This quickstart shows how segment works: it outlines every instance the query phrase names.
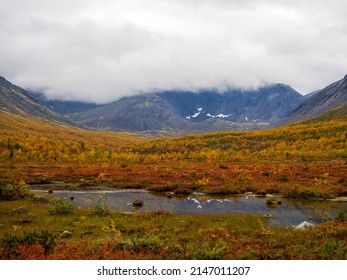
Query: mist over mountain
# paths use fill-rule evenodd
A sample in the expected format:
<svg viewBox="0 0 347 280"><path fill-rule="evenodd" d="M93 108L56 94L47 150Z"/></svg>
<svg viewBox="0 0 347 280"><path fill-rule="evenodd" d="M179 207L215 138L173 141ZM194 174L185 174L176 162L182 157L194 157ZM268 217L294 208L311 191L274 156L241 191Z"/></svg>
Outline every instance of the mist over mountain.
<svg viewBox="0 0 347 280"><path fill-rule="evenodd" d="M73 120L87 127L111 130L128 130L132 131L165 130L211 131L218 130L228 130L232 127L237 130L252 129L257 129L278 121L298 106L305 98L289 86L282 84L274 84L254 90L248 90L230 89L223 93L209 89L196 92L190 91L161 91L149 94L145 94L122 98L118 101L92 110L71 115Z"/></svg>
<svg viewBox="0 0 347 280"><path fill-rule="evenodd" d="M73 122L69 119L54 111L42 104L25 90L15 85L8 81L3 77L0 76L0 110L13 114L15 114L24 117L38 117L38 118L50 120L72 124Z"/></svg>
<svg viewBox="0 0 347 280"><path fill-rule="evenodd" d="M102 105L75 101L49 100L41 93L28 91L11 83L4 78L0 76L0 110L26 117L35 117L62 122L70 125L99 130L142 132L171 132L180 134L235 130L247 130L262 129L273 126L278 126L293 122L307 119L343 105L347 105L347 74L344 78L307 97L302 95L286 84L272 84L253 90L229 89L223 92L212 89L202 89L198 91L184 90L165 90L125 97L113 103Z"/></svg>

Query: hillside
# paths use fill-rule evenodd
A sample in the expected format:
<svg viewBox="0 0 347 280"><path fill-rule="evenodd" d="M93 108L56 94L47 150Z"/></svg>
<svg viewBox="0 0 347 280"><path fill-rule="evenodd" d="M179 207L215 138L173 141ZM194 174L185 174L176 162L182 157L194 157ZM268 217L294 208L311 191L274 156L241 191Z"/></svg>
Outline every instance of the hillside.
<svg viewBox="0 0 347 280"><path fill-rule="evenodd" d="M11 83L4 78L0 76L0 110L6 112L18 115L24 117L35 117L47 120L51 120L66 123L72 124L73 122L65 117L41 104L39 101L34 98L25 90Z"/></svg>
<svg viewBox="0 0 347 280"><path fill-rule="evenodd" d="M316 93L307 99L299 106L285 118L278 123L278 126L286 124L304 120L311 117L316 116L333 109L347 104L347 75L342 79L335 82Z"/></svg>
<svg viewBox="0 0 347 280"><path fill-rule="evenodd" d="M67 163L79 159L83 159L88 155L97 156L99 152L108 153L110 149L114 149L121 145L125 147L131 144L146 140L145 138L128 133L123 133L107 132L109 133L96 132L80 129L57 121L43 120L33 117L21 116L5 112L0 112L0 161L6 164L10 160L27 162L31 161L44 163L46 165L50 161Z"/></svg>

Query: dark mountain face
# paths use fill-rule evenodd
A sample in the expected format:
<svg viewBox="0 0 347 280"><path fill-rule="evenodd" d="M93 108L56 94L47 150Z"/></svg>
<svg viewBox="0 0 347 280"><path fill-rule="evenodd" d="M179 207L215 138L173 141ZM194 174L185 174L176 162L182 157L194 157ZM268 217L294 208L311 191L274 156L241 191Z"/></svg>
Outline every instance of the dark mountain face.
<svg viewBox="0 0 347 280"><path fill-rule="evenodd" d="M139 95L123 98L116 102L90 111L76 114L71 117L76 121L90 127L114 130L142 131L151 130L161 130L210 131L228 130L232 128L236 130L245 129L258 129L268 123L274 123L290 112L304 100L303 96L288 86L281 84L276 84L252 91L232 90L222 93L211 90L203 90L198 92L186 91L163 91L150 94Z"/></svg>
<svg viewBox="0 0 347 280"><path fill-rule="evenodd" d="M304 100L303 96L290 87L282 84L277 84L254 90L243 91L241 90L230 90L223 93L219 93L215 91L201 91L196 93L192 92L180 92L170 91L158 93L158 95L171 104L177 111L181 117L185 117L193 121L202 121L211 118L218 118L234 122L240 122L244 123L251 122L268 122L272 123L279 120L289 112L295 108Z"/></svg>
<svg viewBox="0 0 347 280"><path fill-rule="evenodd" d="M44 106L29 94L28 92L21 88L12 84L4 78L0 76L0 110L14 114L26 117L31 116L51 120L68 123L72 124L72 121L66 118Z"/></svg>
<svg viewBox="0 0 347 280"><path fill-rule="evenodd" d="M123 98L116 102L87 112L77 114L73 116L73 119L89 127L99 128L113 130L143 131L152 130L164 130L184 128L185 126L185 120L178 115L173 107L158 96L154 95L140 95L136 96Z"/></svg>
<svg viewBox="0 0 347 280"><path fill-rule="evenodd" d="M347 105L347 74L344 78L332 84L321 90L306 100L281 121L280 121L278 125L281 125L298 121L304 120L311 117L316 116L325 112L331 110L340 106Z"/></svg>

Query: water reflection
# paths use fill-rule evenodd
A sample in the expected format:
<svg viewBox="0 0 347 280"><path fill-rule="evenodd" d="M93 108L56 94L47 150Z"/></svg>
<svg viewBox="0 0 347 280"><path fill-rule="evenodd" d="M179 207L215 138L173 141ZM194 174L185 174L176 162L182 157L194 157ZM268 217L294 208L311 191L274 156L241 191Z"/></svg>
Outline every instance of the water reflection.
<svg viewBox="0 0 347 280"><path fill-rule="evenodd" d="M179 196L169 193L154 193L138 190L124 190L118 191L105 192L100 204L106 204L113 210L130 212L141 211L166 211L178 214L218 214L239 213L260 214L270 216L269 224L276 226L295 226L305 221L310 221L310 223L319 223L333 218L340 209L347 211L347 202L321 201L310 201L290 200L281 198L281 204L274 207L268 207L266 201L267 197L257 197L253 195L241 196L236 196L196 194L187 196ZM46 191L36 191L38 195L42 195L51 198L58 197L77 206L92 208L97 204L100 199L101 192L84 192L56 191L50 194ZM136 200L142 200L145 204L140 208L134 208L132 202Z"/></svg>

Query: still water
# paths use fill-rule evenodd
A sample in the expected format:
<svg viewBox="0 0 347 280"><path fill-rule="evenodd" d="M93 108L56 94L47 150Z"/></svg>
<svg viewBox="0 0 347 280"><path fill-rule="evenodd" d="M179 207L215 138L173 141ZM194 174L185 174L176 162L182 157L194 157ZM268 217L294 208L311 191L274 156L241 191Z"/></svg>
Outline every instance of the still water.
<svg viewBox="0 0 347 280"><path fill-rule="evenodd" d="M113 210L130 212L143 211L167 211L176 214L199 214L203 215L212 214L226 214L239 213L258 214L265 215L270 218L268 224L274 226L297 226L305 220L313 224L320 223L332 219L342 208L347 214L347 201L340 202L327 200L321 201L308 201L292 200L279 198L283 204L273 207L269 207L266 202L267 197L258 197L251 194L239 196L231 195L216 196L203 194L195 194L187 196L174 196L169 194L155 193L138 190L117 190L113 191L90 191L86 192L78 191L54 191L51 195L46 191L34 191L39 195L49 198L61 198L66 202L72 203L77 207L94 208L98 202L102 205L107 205ZM141 207L134 207L132 202L136 200L142 200L145 204Z"/></svg>

